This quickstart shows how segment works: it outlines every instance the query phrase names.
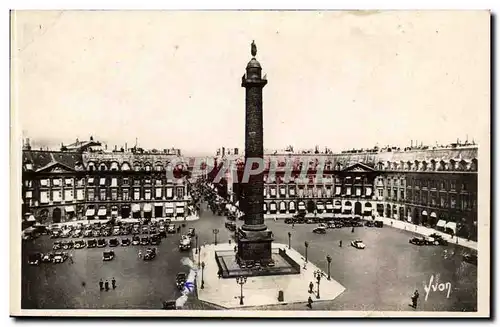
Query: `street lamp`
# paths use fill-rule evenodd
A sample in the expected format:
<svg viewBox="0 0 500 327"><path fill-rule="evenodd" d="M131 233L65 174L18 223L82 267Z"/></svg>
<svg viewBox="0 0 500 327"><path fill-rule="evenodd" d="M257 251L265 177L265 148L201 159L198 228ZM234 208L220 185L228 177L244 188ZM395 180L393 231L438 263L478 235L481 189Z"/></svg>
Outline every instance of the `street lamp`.
<svg viewBox="0 0 500 327"><path fill-rule="evenodd" d="M328 254L326 257L326 259L328 263L328 278L326 279L331 280L330 271L330 266L332 259Z"/></svg>
<svg viewBox="0 0 500 327"><path fill-rule="evenodd" d="M195 238L195 254L198 254L198 235L196 235Z"/></svg>
<svg viewBox="0 0 500 327"><path fill-rule="evenodd" d="M288 232L288 237L289 249L291 249L291 232Z"/></svg>
<svg viewBox="0 0 500 327"><path fill-rule="evenodd" d="M201 285L201 289L204 289L204 274L205 262L202 262L201 265L202 270L201 271L201 278L202 276Z"/></svg>
<svg viewBox="0 0 500 327"><path fill-rule="evenodd" d="M238 276L237 278L236 276L236 281L240 286L240 297L239 295L240 301L240 305L242 305L244 304L243 299L244 298L243 293L243 286L246 282L247 281L247 277L245 276Z"/></svg>
<svg viewBox="0 0 500 327"><path fill-rule="evenodd" d="M201 246L199 246L198 249L198 269L201 265L200 266L201 251Z"/></svg>
<svg viewBox="0 0 500 327"><path fill-rule="evenodd" d="M305 261L307 264L308 260L308 248L309 244L306 240L304 243L305 247Z"/></svg>
<svg viewBox="0 0 500 327"><path fill-rule="evenodd" d="M316 298L319 299L320 299L320 281L322 277L322 273L321 270L316 270L314 273L314 277L316 278L317 282L317 291Z"/></svg>
<svg viewBox="0 0 500 327"><path fill-rule="evenodd" d="M219 230L217 229L213 229L214 238L214 242L216 246L217 244L217 235L219 232Z"/></svg>

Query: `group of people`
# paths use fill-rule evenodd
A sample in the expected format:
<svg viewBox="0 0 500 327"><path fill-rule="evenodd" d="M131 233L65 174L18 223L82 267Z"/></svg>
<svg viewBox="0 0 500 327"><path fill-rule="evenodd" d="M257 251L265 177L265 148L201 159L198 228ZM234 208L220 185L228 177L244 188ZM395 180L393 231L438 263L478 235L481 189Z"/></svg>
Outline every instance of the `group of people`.
<svg viewBox="0 0 500 327"><path fill-rule="evenodd" d="M101 291L106 290L104 291L109 291L110 289L110 284L108 280L107 279L104 283L102 279L100 279L99 283L99 287ZM111 281L111 285L112 289L114 289L118 286L116 286L116 281L114 277L113 277Z"/></svg>

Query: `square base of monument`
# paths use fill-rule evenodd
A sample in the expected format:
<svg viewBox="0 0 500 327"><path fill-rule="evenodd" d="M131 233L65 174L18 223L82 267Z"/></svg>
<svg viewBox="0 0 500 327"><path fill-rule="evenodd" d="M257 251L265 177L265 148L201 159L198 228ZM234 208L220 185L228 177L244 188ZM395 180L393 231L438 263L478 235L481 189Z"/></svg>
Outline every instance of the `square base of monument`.
<svg viewBox="0 0 500 327"><path fill-rule="evenodd" d="M233 278L220 278L218 274L219 266L217 262L217 257L224 257L232 251L234 256L234 244L223 243L223 244L203 246L198 255L193 249L193 261L197 270L196 286L198 299L204 302L213 304L226 309L253 308L281 304L302 303L305 311L309 295L313 298L314 302L323 301L332 301L345 291L344 287L336 281L334 276L328 281L326 272L322 272L320 300L316 298L315 294L308 293L309 283L315 280L314 272L320 269L311 262L306 263L303 256L293 249L288 249L287 245L283 244L272 243L272 256L280 250L284 251L290 259L301 267L299 274L249 275L243 287L243 304L240 304L240 288ZM205 263L203 276L204 282L202 287L200 268L195 264L200 261ZM278 258L277 265L281 265Z"/></svg>
<svg viewBox="0 0 500 327"><path fill-rule="evenodd" d="M271 231L267 229L263 231L247 231L239 228L237 232L237 258L238 262L244 262L248 263L257 262L261 263L262 265L266 265L272 262L271 245L273 240Z"/></svg>

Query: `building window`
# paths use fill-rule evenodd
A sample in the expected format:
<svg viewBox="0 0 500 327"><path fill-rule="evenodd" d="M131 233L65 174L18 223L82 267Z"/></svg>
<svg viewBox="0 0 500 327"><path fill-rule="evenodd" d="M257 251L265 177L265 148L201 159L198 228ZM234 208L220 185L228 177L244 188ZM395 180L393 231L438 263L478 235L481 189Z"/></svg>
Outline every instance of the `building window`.
<svg viewBox="0 0 500 327"><path fill-rule="evenodd" d="M383 189L378 189L378 196L381 198L383 198Z"/></svg>
<svg viewBox="0 0 500 327"><path fill-rule="evenodd" d="M452 209L456 208L456 199L455 195L450 195L450 206Z"/></svg>
<svg viewBox="0 0 500 327"><path fill-rule="evenodd" d="M129 185L129 178L123 178L122 181L122 185Z"/></svg>
<svg viewBox="0 0 500 327"><path fill-rule="evenodd" d="M145 179L144 182L144 184L150 185L151 183L151 179Z"/></svg>
<svg viewBox="0 0 500 327"><path fill-rule="evenodd" d="M106 184L106 178L100 178L100 186L105 186Z"/></svg>
<svg viewBox="0 0 500 327"><path fill-rule="evenodd" d="M445 188L446 190L446 182L445 181L441 181L440 185L440 189L444 190Z"/></svg>
<svg viewBox="0 0 500 327"><path fill-rule="evenodd" d="M134 178L133 185L136 186L140 186L140 180L141 179L137 178L135 180Z"/></svg>
<svg viewBox="0 0 500 327"><path fill-rule="evenodd" d="M397 200L397 190L395 187L393 190L393 199L396 200Z"/></svg>
<svg viewBox="0 0 500 327"><path fill-rule="evenodd" d="M60 179L53 179L52 184L54 186L60 186L61 184L61 183Z"/></svg>
<svg viewBox="0 0 500 327"><path fill-rule="evenodd" d="M88 201L94 201L94 190L92 189L88 189L87 192Z"/></svg>
<svg viewBox="0 0 500 327"><path fill-rule="evenodd" d="M129 193L129 189L123 189L122 192L122 200L124 201L128 201L130 200Z"/></svg>
<svg viewBox="0 0 500 327"><path fill-rule="evenodd" d="M415 193L415 203L419 204L420 202L420 193L421 192L417 191Z"/></svg>
<svg viewBox="0 0 500 327"><path fill-rule="evenodd" d="M49 202L49 200L48 191L41 191L40 194L40 203L45 204Z"/></svg>
<svg viewBox="0 0 500 327"><path fill-rule="evenodd" d="M79 187L83 187L85 182L84 178L80 178L78 179L77 180L77 186Z"/></svg>
<svg viewBox="0 0 500 327"><path fill-rule="evenodd" d="M73 201L73 197L74 195L73 190L65 190L64 193L64 200L67 201Z"/></svg>
<svg viewBox="0 0 500 327"><path fill-rule="evenodd" d="M48 186L48 180L46 179L41 179L40 181L40 185L43 186Z"/></svg>
<svg viewBox="0 0 500 327"><path fill-rule="evenodd" d="M162 189L161 187L157 187L155 190L155 198L157 199L161 199L162 197Z"/></svg>
<svg viewBox="0 0 500 327"><path fill-rule="evenodd" d="M173 189L171 187L167 187L169 188L166 188L166 198L172 198L173 196Z"/></svg>
<svg viewBox="0 0 500 327"><path fill-rule="evenodd" d="M337 196L341 194L341 186L336 186L335 189L335 195L337 195Z"/></svg>
<svg viewBox="0 0 500 327"><path fill-rule="evenodd" d="M134 189L134 200L140 200L140 190L138 189Z"/></svg>
<svg viewBox="0 0 500 327"><path fill-rule="evenodd" d="M456 188L456 182L454 181L450 181L450 188L451 190L455 190Z"/></svg>
<svg viewBox="0 0 500 327"><path fill-rule="evenodd" d="M84 199L84 190L82 189L78 189L76 195L77 193L77 200L79 201L83 201Z"/></svg>
<svg viewBox="0 0 500 327"><path fill-rule="evenodd" d="M467 210L469 208L468 197L469 196L463 195L462 194L460 204L461 210Z"/></svg>
<svg viewBox="0 0 500 327"><path fill-rule="evenodd" d="M102 201L106 201L106 189L101 189L100 192L100 200Z"/></svg>
<svg viewBox="0 0 500 327"><path fill-rule="evenodd" d="M346 195L350 196L351 194L351 187L346 187Z"/></svg>
<svg viewBox="0 0 500 327"><path fill-rule="evenodd" d="M162 185L162 180L160 179L156 179L155 181L155 185L160 186Z"/></svg>
<svg viewBox="0 0 500 327"><path fill-rule="evenodd" d="M145 189L145 200L151 200L151 189Z"/></svg>
<svg viewBox="0 0 500 327"><path fill-rule="evenodd" d="M407 190L407 199L411 202L413 201L412 192L411 190Z"/></svg>
<svg viewBox="0 0 500 327"><path fill-rule="evenodd" d="M32 181L30 180L26 180L25 182L25 186L28 187L32 187Z"/></svg>
<svg viewBox="0 0 500 327"><path fill-rule="evenodd" d="M361 196L361 188L357 187L356 186L355 193L356 191L356 196Z"/></svg>
<svg viewBox="0 0 500 327"><path fill-rule="evenodd" d="M89 177L87 181L87 185L91 186L94 185L94 178L90 177Z"/></svg>
<svg viewBox="0 0 500 327"><path fill-rule="evenodd" d="M461 190L463 191L467 191L467 184L466 183L462 183L461 186Z"/></svg>
<svg viewBox="0 0 500 327"><path fill-rule="evenodd" d="M53 197L53 202L61 202L62 200L62 192L58 190L57 191L53 191L52 193Z"/></svg>
<svg viewBox="0 0 500 327"><path fill-rule="evenodd" d="M435 207L437 204L437 198L435 193L433 191L431 194L431 206Z"/></svg>
<svg viewBox="0 0 500 327"><path fill-rule="evenodd" d="M71 178L66 178L65 181L65 185L68 186L72 186L73 184L73 179Z"/></svg>
<svg viewBox="0 0 500 327"><path fill-rule="evenodd" d="M403 201L405 200L404 191L405 190L400 190L400 200Z"/></svg>
<svg viewBox="0 0 500 327"><path fill-rule="evenodd" d="M146 171L151 171L151 166L150 165L146 165L145 168Z"/></svg>
<svg viewBox="0 0 500 327"><path fill-rule="evenodd" d="M177 188L176 193L177 191L177 197L178 199L182 199L184 196L184 189L182 187L178 187L180 188Z"/></svg>
<svg viewBox="0 0 500 327"><path fill-rule="evenodd" d="M441 195L440 200L440 206L444 208L448 207L447 206L447 202L446 195Z"/></svg>
<svg viewBox="0 0 500 327"><path fill-rule="evenodd" d="M117 184L117 178L112 178L111 181L111 187L115 187L119 186Z"/></svg>
<svg viewBox="0 0 500 327"><path fill-rule="evenodd" d="M32 197L32 191L26 191L25 196L26 199L31 199Z"/></svg>
<svg viewBox="0 0 500 327"><path fill-rule="evenodd" d="M117 189L111 189L111 200L116 201L117 199Z"/></svg>
<svg viewBox="0 0 500 327"><path fill-rule="evenodd" d="M427 205L428 203L428 196L427 192L423 192L422 197L422 204Z"/></svg>

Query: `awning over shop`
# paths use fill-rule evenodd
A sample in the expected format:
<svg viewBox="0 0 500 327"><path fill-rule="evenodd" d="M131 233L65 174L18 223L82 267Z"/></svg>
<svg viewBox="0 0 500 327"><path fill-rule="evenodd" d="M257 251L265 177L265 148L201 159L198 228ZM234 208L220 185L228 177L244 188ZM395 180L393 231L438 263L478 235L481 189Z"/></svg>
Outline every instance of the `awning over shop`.
<svg viewBox="0 0 500 327"><path fill-rule="evenodd" d="M107 211L106 208L99 208L98 212L98 216L105 216L107 215Z"/></svg>
<svg viewBox="0 0 500 327"><path fill-rule="evenodd" d="M446 223L444 220L440 220L438 221L436 226L439 227L443 227L447 224Z"/></svg>
<svg viewBox="0 0 500 327"><path fill-rule="evenodd" d="M146 212L150 212L152 211L152 207L151 204L147 203L148 204L144 204L143 211Z"/></svg>
<svg viewBox="0 0 500 327"><path fill-rule="evenodd" d="M431 212L430 217L436 218L437 216L435 212Z"/></svg>
<svg viewBox="0 0 500 327"><path fill-rule="evenodd" d="M95 209L93 208L88 208L86 211L86 216L89 217L94 216L95 214Z"/></svg>
<svg viewBox="0 0 500 327"><path fill-rule="evenodd" d="M423 210L425 211L422 211L422 215L425 216L427 216L428 215L427 211Z"/></svg>
<svg viewBox="0 0 500 327"><path fill-rule="evenodd" d="M139 212L140 210L140 205L138 204L133 204L132 207L132 212Z"/></svg>
<svg viewBox="0 0 500 327"><path fill-rule="evenodd" d="M447 222L444 227L446 228L444 229L449 229L453 230L453 233L456 234L456 223L454 222Z"/></svg>
<svg viewBox="0 0 500 327"><path fill-rule="evenodd" d="M74 207L72 206L66 206L65 209L66 212L74 212Z"/></svg>

